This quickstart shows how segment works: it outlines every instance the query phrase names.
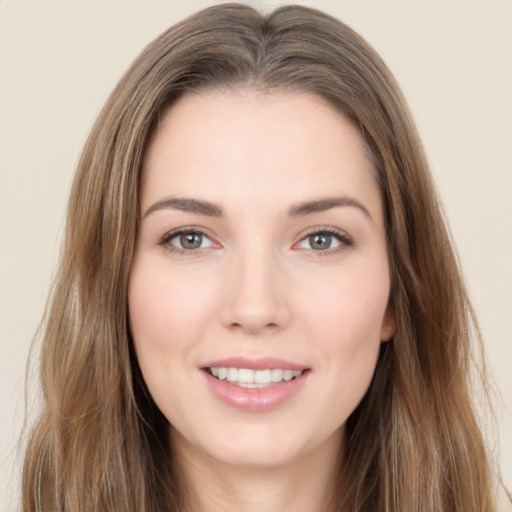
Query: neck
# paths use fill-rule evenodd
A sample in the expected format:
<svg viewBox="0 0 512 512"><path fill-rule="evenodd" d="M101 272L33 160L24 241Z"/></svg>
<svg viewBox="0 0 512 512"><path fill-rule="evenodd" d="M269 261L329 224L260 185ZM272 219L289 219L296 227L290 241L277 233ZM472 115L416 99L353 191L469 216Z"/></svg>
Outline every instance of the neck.
<svg viewBox="0 0 512 512"><path fill-rule="evenodd" d="M341 446L341 435L337 435L309 453L282 466L255 467L226 464L197 451L194 447L181 438L178 442L173 442L173 450L186 480L188 489L188 507L186 512L217 512L221 510L236 510L242 512L283 512L291 509L297 512L327 512L331 508L332 485L336 470L338 456Z"/></svg>

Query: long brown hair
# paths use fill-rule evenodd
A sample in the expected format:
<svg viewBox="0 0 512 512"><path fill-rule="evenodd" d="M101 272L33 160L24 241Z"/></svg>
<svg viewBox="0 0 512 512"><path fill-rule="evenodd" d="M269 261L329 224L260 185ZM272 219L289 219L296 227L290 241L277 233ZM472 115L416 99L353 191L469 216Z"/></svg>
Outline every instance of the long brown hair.
<svg viewBox="0 0 512 512"><path fill-rule="evenodd" d="M351 119L360 130L372 156L385 207L392 282L392 300L398 328L391 342L384 344L370 389L347 423L346 448L340 455L340 470L331 509L349 511L495 511L492 489L493 478L470 396L471 340L481 349L480 338L421 145L406 104L391 73L373 49L350 28L324 13L306 7L284 6L265 16L248 6L225 4L206 9L169 29L148 46L122 78L102 110L83 151L70 198L63 252L42 331L41 378L44 406L30 436L23 473L23 510L110 511L158 512L183 509L185 492L167 443L167 423L148 395L133 352L127 308L127 284L138 227L140 172L145 148L163 112L180 96L194 90L243 87L309 92L320 96Z"/></svg>

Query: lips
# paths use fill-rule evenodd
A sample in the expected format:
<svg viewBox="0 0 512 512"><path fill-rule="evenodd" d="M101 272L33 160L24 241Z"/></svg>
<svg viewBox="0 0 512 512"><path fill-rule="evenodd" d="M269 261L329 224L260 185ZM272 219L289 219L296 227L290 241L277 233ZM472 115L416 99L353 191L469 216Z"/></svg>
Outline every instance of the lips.
<svg viewBox="0 0 512 512"><path fill-rule="evenodd" d="M208 386L215 397L223 403L236 409L249 412L262 412L274 409L292 399L294 395L300 391L306 382L310 369L287 361L271 358L256 359L238 358L231 358L220 361L213 361L201 366Z"/></svg>
<svg viewBox="0 0 512 512"><path fill-rule="evenodd" d="M298 377L302 374L302 370L292 370L279 368L271 369L255 370L247 368L221 367L212 367L209 369L212 376L222 381L226 380L230 383L239 386L250 388L262 388L274 385L284 381L286 382Z"/></svg>

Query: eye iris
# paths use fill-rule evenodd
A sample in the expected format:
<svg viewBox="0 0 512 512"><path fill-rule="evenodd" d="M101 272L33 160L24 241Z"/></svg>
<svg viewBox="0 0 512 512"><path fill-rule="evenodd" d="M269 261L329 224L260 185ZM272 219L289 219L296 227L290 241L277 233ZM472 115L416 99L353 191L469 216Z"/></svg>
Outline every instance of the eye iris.
<svg viewBox="0 0 512 512"><path fill-rule="evenodd" d="M309 240L311 248L317 250L323 250L327 249L331 246L332 236L325 234L314 234L309 237Z"/></svg>
<svg viewBox="0 0 512 512"><path fill-rule="evenodd" d="M202 243L202 235L198 233L187 233L180 236L180 242L181 246L185 249L196 249L200 247Z"/></svg>

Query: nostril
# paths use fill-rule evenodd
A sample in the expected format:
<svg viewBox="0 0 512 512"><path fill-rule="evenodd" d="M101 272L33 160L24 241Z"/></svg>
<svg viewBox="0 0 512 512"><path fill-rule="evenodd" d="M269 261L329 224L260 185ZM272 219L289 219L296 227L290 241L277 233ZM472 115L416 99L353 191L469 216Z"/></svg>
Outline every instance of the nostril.
<svg viewBox="0 0 512 512"><path fill-rule="evenodd" d="M251 331L249 332L255 331L254 332L262 330L275 330L279 328L278 324L273 322L266 323L252 322L247 321L243 323L235 322L231 323L230 327L234 329L241 329L245 331Z"/></svg>
<svg viewBox="0 0 512 512"><path fill-rule="evenodd" d="M290 320L290 316L289 304L284 296L275 296L270 294L265 297L257 293L252 294L247 292L245 295L229 297L223 306L220 318L224 326L232 330L239 330L244 332L253 334L261 331L274 332L287 326Z"/></svg>

